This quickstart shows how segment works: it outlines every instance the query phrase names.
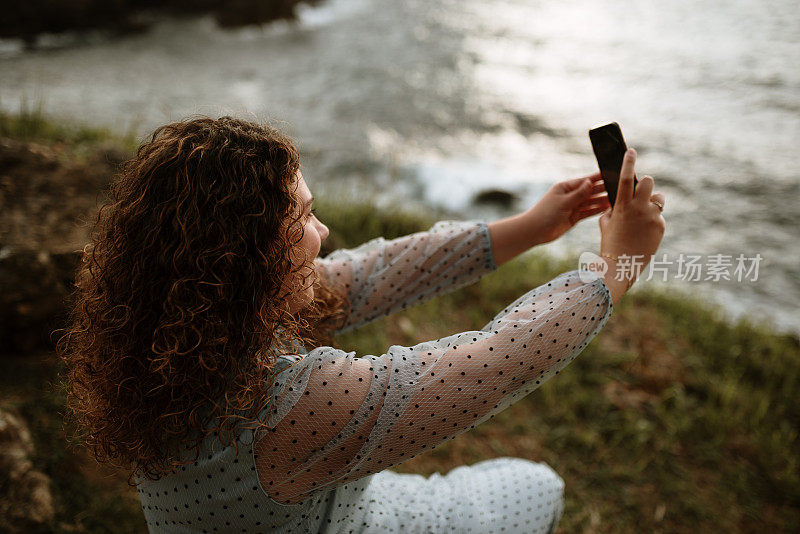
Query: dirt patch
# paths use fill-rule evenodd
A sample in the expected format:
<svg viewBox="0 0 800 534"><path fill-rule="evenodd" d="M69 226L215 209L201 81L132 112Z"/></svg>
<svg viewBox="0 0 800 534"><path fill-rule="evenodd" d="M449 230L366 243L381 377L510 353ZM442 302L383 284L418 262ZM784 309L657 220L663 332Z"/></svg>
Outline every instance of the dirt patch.
<svg viewBox="0 0 800 534"><path fill-rule="evenodd" d="M646 403L656 404L660 397L647 392L640 388L630 386L630 385L618 382L608 382L602 386L602 392L608 401L617 408L622 410L631 409L640 409Z"/></svg>
<svg viewBox="0 0 800 534"><path fill-rule="evenodd" d="M0 247L16 250L43 250L53 253L58 253L81 250L88 240L89 222L93 222L97 211L106 198L102 192L108 185L117 167L126 155L110 148L96 150L82 163L67 160L57 148L0 137L0 229Z"/></svg>
<svg viewBox="0 0 800 534"><path fill-rule="evenodd" d="M638 379L637 387L647 393L656 394L675 383L684 383L687 378L686 370L681 356L668 340L668 335L656 310L637 304L626 310L607 324L602 335L599 339L602 351L611 354L624 352L636 354L637 358L631 362L624 364L624 371Z"/></svg>
<svg viewBox="0 0 800 534"><path fill-rule="evenodd" d="M98 210L107 200L105 192L119 164L127 156L116 149L99 146L81 162L67 156L57 145L52 147L0 137L0 280L0 353L30 352L42 347L53 347L55 342L50 335L61 326L66 313L66 300L71 290L75 272Z"/></svg>

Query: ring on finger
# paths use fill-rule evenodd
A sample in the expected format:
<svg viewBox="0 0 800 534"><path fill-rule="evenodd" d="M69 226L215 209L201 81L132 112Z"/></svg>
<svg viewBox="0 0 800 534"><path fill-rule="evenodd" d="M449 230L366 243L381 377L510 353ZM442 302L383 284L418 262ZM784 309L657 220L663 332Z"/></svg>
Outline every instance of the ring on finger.
<svg viewBox="0 0 800 534"><path fill-rule="evenodd" d="M661 211L663 211L664 205L664 204L656 200L652 199L651 198L651 202L656 205L659 209Z"/></svg>

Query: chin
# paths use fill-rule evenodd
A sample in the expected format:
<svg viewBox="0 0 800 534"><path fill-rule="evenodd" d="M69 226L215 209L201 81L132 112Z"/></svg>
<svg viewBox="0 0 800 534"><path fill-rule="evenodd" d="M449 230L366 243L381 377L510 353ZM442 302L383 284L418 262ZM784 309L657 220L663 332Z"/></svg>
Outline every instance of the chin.
<svg viewBox="0 0 800 534"><path fill-rule="evenodd" d="M309 306L313 303L315 295L313 289L306 291L302 294L300 308L303 309Z"/></svg>

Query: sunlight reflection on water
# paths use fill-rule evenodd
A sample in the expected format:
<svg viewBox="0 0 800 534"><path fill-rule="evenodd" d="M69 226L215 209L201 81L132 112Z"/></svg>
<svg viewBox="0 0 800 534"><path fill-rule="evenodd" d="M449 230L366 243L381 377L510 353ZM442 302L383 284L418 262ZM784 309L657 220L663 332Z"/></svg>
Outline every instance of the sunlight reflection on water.
<svg viewBox="0 0 800 534"><path fill-rule="evenodd" d="M317 8L303 9L300 25L283 24L219 31L210 17L161 22L146 34L110 40L62 38L44 50L25 52L11 41L0 42L0 108L17 111L24 101L42 100L48 113L144 134L162 123L196 113L252 115L277 120L296 138L314 187L336 187L354 181L383 195L440 206L465 217L494 217L507 213L501 208L488 209L472 205L475 195L488 188L505 188L520 195L516 211L532 204L553 181L593 172L596 168L586 133L593 124L615 119L639 154L638 172L655 175L658 188L667 194L668 231L661 249L667 253L762 253L766 258L758 283L702 285L737 314L756 312L773 317L780 326L800 331L796 303L800 295L800 247L795 236L800 225L800 167L795 154L800 135L800 5L790 0L677 1L669 2L482 0L330 0ZM595 218L580 224L560 242L547 247L554 252L596 250L599 237Z"/></svg>

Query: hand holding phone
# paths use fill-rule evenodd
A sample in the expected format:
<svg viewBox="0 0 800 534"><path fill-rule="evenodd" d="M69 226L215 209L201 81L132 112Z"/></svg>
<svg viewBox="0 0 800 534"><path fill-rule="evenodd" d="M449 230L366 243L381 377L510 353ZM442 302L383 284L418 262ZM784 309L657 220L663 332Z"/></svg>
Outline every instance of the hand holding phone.
<svg viewBox="0 0 800 534"><path fill-rule="evenodd" d="M618 123L613 122L595 126L588 131L594 153L597 160L610 203L613 208L616 199L623 160L627 147ZM634 189L638 181L634 173Z"/></svg>

